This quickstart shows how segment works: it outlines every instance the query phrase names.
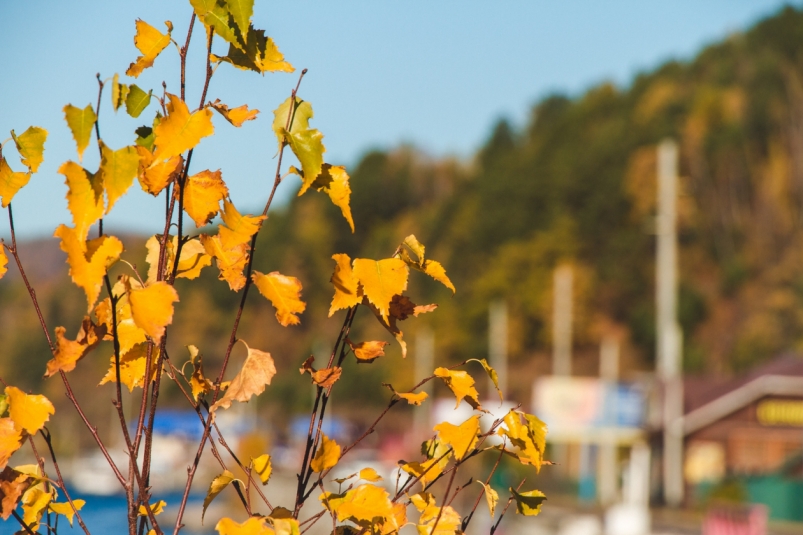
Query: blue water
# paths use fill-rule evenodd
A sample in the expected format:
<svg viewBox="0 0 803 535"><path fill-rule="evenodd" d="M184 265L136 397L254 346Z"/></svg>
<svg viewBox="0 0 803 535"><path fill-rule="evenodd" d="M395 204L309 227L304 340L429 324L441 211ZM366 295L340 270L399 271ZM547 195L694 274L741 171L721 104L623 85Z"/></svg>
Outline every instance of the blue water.
<svg viewBox="0 0 803 535"><path fill-rule="evenodd" d="M79 494L73 491L70 496L74 499L84 499L87 503L80 512L84 521L92 535L123 535L128 533L126 502L124 495L106 496L88 496ZM59 517L58 534L73 535L84 534L76 520L71 528L65 517ZM11 517L4 523L0 518L0 535L12 535L20 529L18 523ZM181 500L181 493L155 497L164 500L168 503L168 507L178 505ZM215 533L211 525L208 531L200 532L183 529L182 533L197 535L211 535ZM191 496L190 503L203 501L203 496ZM157 517L157 521L165 517L164 513ZM46 530L42 527L39 532L44 534ZM172 533L172 521L168 530ZM161 524L163 529L167 526Z"/></svg>

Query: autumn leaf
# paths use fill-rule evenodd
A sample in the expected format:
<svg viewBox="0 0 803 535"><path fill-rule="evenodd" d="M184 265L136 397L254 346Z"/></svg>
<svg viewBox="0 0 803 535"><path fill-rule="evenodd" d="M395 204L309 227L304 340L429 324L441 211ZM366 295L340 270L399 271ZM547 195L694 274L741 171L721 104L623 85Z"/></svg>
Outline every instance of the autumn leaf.
<svg viewBox="0 0 803 535"><path fill-rule="evenodd" d="M247 121L256 119L259 110L255 109L249 110L248 104L229 109L230 108L218 99L211 103L212 108L218 112L229 122L236 127L240 127Z"/></svg>
<svg viewBox="0 0 803 535"><path fill-rule="evenodd" d="M256 30L251 24L245 33L237 32L238 36L230 44L227 55L222 57L211 55L211 60L215 62L226 62L241 70L250 70L262 74L266 72L291 72L295 70L293 66L284 60L284 56L279 50L272 38L265 36L264 30Z"/></svg>
<svg viewBox="0 0 803 535"><path fill-rule="evenodd" d="M363 296L359 288L359 282L353 271L350 257L345 254L336 254L332 256L336 263L334 271L330 281L334 285L335 293L329 311L329 318L338 310L350 308L362 302Z"/></svg>
<svg viewBox="0 0 803 535"><path fill-rule="evenodd" d="M147 343L141 343L135 345L128 351L123 354L120 359L120 382L128 388L129 392L133 392L134 388L143 387L146 383L147 359L149 352L151 356L150 375L147 381L147 384L155 380L156 372L160 361L159 357L160 355L158 346L152 346ZM110 360L110 367L100 384L117 381L115 361L115 357L113 355Z"/></svg>
<svg viewBox="0 0 803 535"><path fill-rule="evenodd" d="M455 293L455 287L447 276L444 268L439 262L425 258L425 246L419 242L414 235L409 235L402 243L400 250L401 259L409 266L428 275L445 286L450 289ZM414 256L410 256L409 251L413 252Z"/></svg>
<svg viewBox="0 0 803 535"><path fill-rule="evenodd" d="M4 276L7 271L8 258L6 254L4 246L0 245L0 280Z"/></svg>
<svg viewBox="0 0 803 535"><path fill-rule="evenodd" d="M127 89L125 100L126 112L133 118L139 117L149 104L152 96L152 90L149 90L147 93L135 84L131 84Z"/></svg>
<svg viewBox="0 0 803 535"><path fill-rule="evenodd" d="M8 519L17 506L23 493L27 490L31 483L28 475L20 472L10 467L6 466L0 473L0 516L4 521ZM2 440L2 434L0 434L0 440Z"/></svg>
<svg viewBox="0 0 803 535"><path fill-rule="evenodd" d="M72 499L72 506L69 502L53 503L48 504L48 508L55 513L66 517L69 522L70 526L72 526L75 512L82 509L86 502L82 499Z"/></svg>
<svg viewBox="0 0 803 535"><path fill-rule="evenodd" d="M156 58L161 52L171 41L172 23L166 20L165 24L168 29L168 34L163 34L139 18L136 22L136 34L134 40L135 47L142 53L129 67L126 72L126 75L137 78L143 71L143 70L152 66Z"/></svg>
<svg viewBox="0 0 803 535"><path fill-rule="evenodd" d="M474 415L458 426L453 425L448 422L443 422L435 426L434 429L443 443L452 447L454 456L457 460L461 459L473 449L478 439L479 427L479 415Z"/></svg>
<svg viewBox="0 0 803 535"><path fill-rule="evenodd" d="M266 385L269 385L276 372L274 361L269 353L250 348L244 341L239 340L246 346L248 353L245 361L240 371L234 378L224 396L211 407L209 411L216 411L219 407L230 408L232 401L247 402L254 395L260 395L264 390Z"/></svg>
<svg viewBox="0 0 803 535"><path fill-rule="evenodd" d="M384 348L390 343L383 341L369 341L356 344L346 337L346 341L351 348L356 358L359 363L369 363L380 357L385 355Z"/></svg>
<svg viewBox="0 0 803 535"><path fill-rule="evenodd" d="M372 484L363 484L347 492L343 501L335 510L339 521L349 520L362 526L372 525L377 517L384 519L392 517L395 513L387 491L380 487Z"/></svg>
<svg viewBox="0 0 803 535"><path fill-rule="evenodd" d="M232 291L239 291L245 285L246 279L243 272L249 257L249 246L246 244L241 244L233 248L225 248L219 235L215 236L201 235L200 240L207 254L216 259L216 264L220 271L219 279L227 282Z"/></svg>
<svg viewBox="0 0 803 535"><path fill-rule="evenodd" d="M2 207L6 208L11 202L16 193L29 182L31 176L31 172L13 172L4 158L0 158L0 197L2 197Z"/></svg>
<svg viewBox="0 0 803 535"><path fill-rule="evenodd" d="M53 498L53 494L45 489L43 485L37 484L26 491L22 496L23 521L35 531L38 530L39 524L44 513Z"/></svg>
<svg viewBox="0 0 803 535"><path fill-rule="evenodd" d="M340 208L342 214L349 224L352 232L355 230L350 207L350 202L351 190L349 184L349 178L344 166L333 166L327 163L322 164L321 172L312 183L311 187L316 190L327 194L334 205ZM304 181L304 172L291 165L289 171L298 175Z"/></svg>
<svg viewBox="0 0 803 535"><path fill-rule="evenodd" d="M300 282L297 278L283 275L278 272L272 272L267 275L257 271L253 272L252 279L261 294L270 301L276 310L276 318L282 326L295 325L301 322L297 315L305 310L306 304L300 300L302 287Z"/></svg>
<svg viewBox="0 0 803 535"><path fill-rule="evenodd" d="M190 216L198 228L203 227L219 212L219 202L229 195L227 186L222 179L220 170L214 171L205 170L187 178L184 188L184 209Z"/></svg>
<svg viewBox="0 0 803 535"><path fill-rule="evenodd" d="M193 372L190 379L190 384L193 398L197 403L199 396L204 395L214 390L214 384L204 376L202 361L202 355L196 346L188 344L187 348L190 354L190 362L193 367Z"/></svg>
<svg viewBox="0 0 803 535"><path fill-rule="evenodd" d="M139 145L136 150L140 157L137 177L142 190L154 196L159 195L164 188L181 174L184 166L184 158L180 155L175 156L166 160L156 160L151 152L148 148Z"/></svg>
<svg viewBox="0 0 803 535"><path fill-rule="evenodd" d="M215 477L212 481L209 489L203 503L202 514L202 520L209 505L228 485L234 481L237 481L241 483L230 471L224 469L224 472Z"/></svg>
<svg viewBox="0 0 803 535"><path fill-rule="evenodd" d="M10 417L0 418L0 468L5 468L11 455L20 448L22 437L21 431L15 425L14 421Z"/></svg>
<svg viewBox="0 0 803 535"><path fill-rule="evenodd" d="M44 395L31 395L27 394L15 387L11 386L7 386L5 391L9 404L9 416L14 423L15 427L20 431L25 431L30 434L34 434L44 427L44 424L50 419L50 415L54 414L55 410L51 402Z"/></svg>
<svg viewBox="0 0 803 535"><path fill-rule="evenodd" d="M68 206L78 238L82 241L87 238L90 227L102 217L104 212L103 187L103 178L101 173L93 174L74 162L68 161L61 165L57 172L65 176L65 183L68 187L68 192L66 198L68 202Z"/></svg>
<svg viewBox="0 0 803 535"><path fill-rule="evenodd" d="M142 284L138 280L122 275L113 287L112 293L117 301L116 307L117 335L120 353L124 354L136 345L145 342L147 338L147 333L136 325L132 316L128 293L131 288L142 288ZM97 305L94 311L99 323L106 327L106 340L112 341L112 313L110 299L106 298Z"/></svg>
<svg viewBox="0 0 803 535"><path fill-rule="evenodd" d="M125 84L121 84L119 81L119 74L115 73L112 79L111 90L111 95L112 107L116 113L125 101L129 91L129 87Z"/></svg>
<svg viewBox="0 0 803 535"><path fill-rule="evenodd" d="M467 372L450 370L442 367L435 369L434 375L441 378L452 391L456 397L457 401L455 408L459 406L461 400L465 398L468 403L475 409L482 410L478 399L479 395L474 386L475 381Z"/></svg>
<svg viewBox="0 0 803 535"><path fill-rule="evenodd" d="M150 510L153 515L158 515L165 510L164 509L167 504L163 499L154 504L150 504ZM139 505L138 516L149 516L148 509L143 505Z"/></svg>
<svg viewBox="0 0 803 535"><path fill-rule="evenodd" d="M380 476L379 476L375 469L369 467L360 470L358 474L359 478L371 482L376 482L384 479Z"/></svg>
<svg viewBox="0 0 803 535"><path fill-rule="evenodd" d="M395 258L386 259L378 261L358 258L353 261L354 274L361 284L365 296L379 311L383 319L387 322L389 313L390 303L394 295L401 294L407 287L408 269L402 260Z"/></svg>
<svg viewBox="0 0 803 535"><path fill-rule="evenodd" d="M48 361L45 377L49 377L60 371L69 372L75 369L77 362L85 356L102 341L107 331L105 325L95 325L89 317L85 315L75 340L70 340L64 336L66 329L60 326L55 328L56 342L56 349L54 358Z"/></svg>
<svg viewBox="0 0 803 535"><path fill-rule="evenodd" d="M242 523L238 523L228 518L224 517L219 521L215 527L216 531L221 535L273 535L274 531L267 526L265 517L251 517Z"/></svg>
<svg viewBox="0 0 803 535"><path fill-rule="evenodd" d="M400 393L395 390L391 384L387 383L382 383L382 385L388 387L393 393L395 395L401 399L404 399L410 405L420 406L422 402L428 398L428 394L426 392L414 393L410 392L406 393Z"/></svg>
<svg viewBox="0 0 803 535"><path fill-rule="evenodd" d="M180 300L175 288L162 281L151 283L142 289L132 289L129 293L129 300L131 308L132 317L136 325L147 333L158 345L164 332L166 326L172 322L174 310L173 303Z"/></svg>
<svg viewBox="0 0 803 535"><path fill-rule="evenodd" d="M77 230L60 224L54 235L62 240L60 246L63 251L67 253L67 261L70 266L70 274L74 283L85 290L88 305L87 312L91 311L98 297L107 269L118 260L123 251L123 244L116 237L104 236L85 242L78 235Z"/></svg>
<svg viewBox="0 0 803 535"><path fill-rule="evenodd" d="M36 173L43 160L44 144L47 138L48 132L44 129L39 127L31 126L18 137L12 129L11 134L19 153L22 158L22 163L27 167L31 173Z"/></svg>
<svg viewBox="0 0 803 535"><path fill-rule="evenodd" d="M196 146L202 138L209 136L215 132L211 119L212 111L204 108L190 114L187 105L178 96L167 93L169 101L166 108L168 113L154 129L156 149L154 153L155 158L165 160L178 155Z"/></svg>
<svg viewBox="0 0 803 535"><path fill-rule="evenodd" d="M325 434L321 433L321 441L316 452L314 457L311 462L310 466L313 471L317 473L323 472L335 466L340 458L341 448L333 439L328 438Z"/></svg>
<svg viewBox="0 0 803 535"><path fill-rule="evenodd" d="M262 215L257 216L247 215L241 215L234 205L229 200L224 198L223 201L223 210L220 215L225 226L220 226L219 231L222 246L226 249L232 249L240 245L250 243L252 236L258 232L266 216Z"/></svg>
<svg viewBox="0 0 803 535"><path fill-rule="evenodd" d="M97 117L90 103L83 110L69 104L63 108L66 121L76 143L80 162L84 151L89 143L93 128Z"/></svg>
<svg viewBox="0 0 803 535"><path fill-rule="evenodd" d="M323 136L318 130L309 128L309 120L314 116L311 105L297 97L293 100L290 96L274 112L273 129L278 139L279 149L287 143L302 165L302 186L298 195L302 195L312 184L321 172L323 163L323 155L325 148L322 142ZM288 118L290 119L288 128Z"/></svg>
<svg viewBox="0 0 803 535"><path fill-rule="evenodd" d="M499 500L498 493L489 485L482 482L483 481L476 480L476 482L483 486L486 500L491 518L493 518L495 514L495 509L497 505Z"/></svg>
<svg viewBox="0 0 803 535"><path fill-rule="evenodd" d="M311 371L312 383L323 388L330 388L340 377L342 373L342 368L336 366L334 367L315 371Z"/></svg>
<svg viewBox="0 0 803 535"><path fill-rule="evenodd" d="M101 144L101 151L102 155L99 174L102 178L102 183L107 196L107 205L105 213L109 213L116 202L129 189L137 175L140 159L138 152L134 146L128 146L115 151L108 148L105 144Z"/></svg>
<svg viewBox="0 0 803 535"><path fill-rule="evenodd" d="M181 250L181 254L176 273L176 278L196 279L204 267L211 265L212 258L206 252L203 246L198 239L193 238L186 241ZM147 280L149 283L158 280L158 269L160 246L162 235L158 234L148 239L146 243L147 254L146 261L149 265L148 276ZM178 246L178 236L169 236L166 259L162 280L166 280L173 270L175 259L175 252Z"/></svg>
<svg viewBox="0 0 803 535"><path fill-rule="evenodd" d="M419 479L419 480L424 487L430 482L434 481L442 472L448 462L449 455L440 460L436 457L428 459L422 462L415 462L403 463L400 465L401 469Z"/></svg>
<svg viewBox="0 0 803 535"><path fill-rule="evenodd" d="M444 506L439 514L441 508L437 508L432 512L433 516L424 521L424 515L416 527L419 535L454 535L460 532L461 518L457 512L450 506Z"/></svg>
<svg viewBox="0 0 803 535"><path fill-rule="evenodd" d="M220 36L229 43L236 43L240 47L232 22L234 22L228 7L228 2L222 2L218 0L189 0L196 14L201 21L207 28L214 27L215 34Z"/></svg>
<svg viewBox="0 0 803 535"><path fill-rule="evenodd" d="M500 402L504 400L502 391L500 390L499 385L498 375L494 368L493 368L488 364L486 359L470 359L467 361L472 362L470 361L478 362L483 368L486 372L488 376L491 380L500 398Z"/></svg>
<svg viewBox="0 0 803 535"><path fill-rule="evenodd" d="M256 458L252 458L252 465L259 478L263 485L267 484L272 473L272 469L271 456L267 454L264 454Z"/></svg>
<svg viewBox="0 0 803 535"><path fill-rule="evenodd" d="M512 409L503 419L505 427L498 430L499 436L507 436L510 440L512 445L518 448L517 457L522 464L535 466L538 472L544 461L544 456L546 441L547 425L533 415L524 415L526 424L522 424L520 413Z"/></svg>
<svg viewBox="0 0 803 535"><path fill-rule="evenodd" d="M510 491L516 501L517 509L517 514L521 514L527 516L537 516L541 511L541 504L547 499L545 494L537 490L534 490L520 493L510 487Z"/></svg>

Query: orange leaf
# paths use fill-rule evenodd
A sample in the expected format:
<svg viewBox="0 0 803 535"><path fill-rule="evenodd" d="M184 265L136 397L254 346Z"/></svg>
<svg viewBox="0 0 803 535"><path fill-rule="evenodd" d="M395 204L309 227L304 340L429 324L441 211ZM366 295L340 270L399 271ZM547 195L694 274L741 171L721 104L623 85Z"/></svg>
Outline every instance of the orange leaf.
<svg viewBox="0 0 803 535"><path fill-rule="evenodd" d="M334 286L335 290L335 294L332 301L329 312L329 318L338 310L352 307L360 303L363 297L362 293L359 289L359 282L353 272L350 257L345 254L336 254L331 257L336 261L334 272L330 280Z"/></svg>
<svg viewBox="0 0 803 535"><path fill-rule="evenodd" d="M221 243L224 248L230 249L249 242L254 234L258 232L262 223L267 217L263 215L257 216L245 215L241 215L230 201L224 198L223 200L224 206L221 215L224 225L220 227L220 231Z"/></svg>
<svg viewBox="0 0 803 535"><path fill-rule="evenodd" d="M8 417L0 418L0 467L5 468L11 455L20 448L22 437L21 431L17 429L12 419Z"/></svg>
<svg viewBox="0 0 803 535"><path fill-rule="evenodd" d="M106 325L95 325L88 316L85 316L80 329L75 340L69 340L64 336L66 329L60 326L55 328L56 342L56 354L47 364L47 370L44 377L50 377L59 371L68 372L75 369L77 362L97 346L106 334Z"/></svg>
<svg viewBox="0 0 803 535"><path fill-rule="evenodd" d="M200 240L207 254L215 258L217 266L220 270L219 279L227 281L231 290L238 291L245 285L246 280L243 271L248 261L249 255L249 246L246 244L241 244L229 249L225 248L222 242L220 235L215 236L201 235Z"/></svg>
<svg viewBox="0 0 803 535"><path fill-rule="evenodd" d="M187 178L184 189L184 209L190 216L198 228L207 224L218 213L220 201L229 195L228 188L222 179L220 170L214 171L205 170Z"/></svg>
<svg viewBox="0 0 803 535"><path fill-rule="evenodd" d="M17 506L23 493L27 490L31 483L28 475L20 472L10 467L6 466L0 474L0 511L0 518L7 520Z"/></svg>
<svg viewBox="0 0 803 535"><path fill-rule="evenodd" d="M143 72L143 70L152 66L156 58L161 52L171 41L170 34L172 30L172 25L169 21L165 22L168 29L168 34L163 34L139 18L136 22L136 34L134 40L135 47L144 55L138 57L134 63L131 63L125 74L136 78Z"/></svg>
<svg viewBox="0 0 803 535"><path fill-rule="evenodd" d="M20 432L24 430L30 434L34 434L44 427L44 425L55 412L55 410L51 402L44 395L32 395L26 394L17 388L9 385L5 390L9 404L9 415L15 426Z"/></svg>
<svg viewBox="0 0 803 535"><path fill-rule="evenodd" d="M347 338L346 341L351 348L358 362L363 363L369 363L381 356L385 356L384 349L389 343L384 341L374 341L362 342L358 344L354 344L351 340Z"/></svg>
<svg viewBox="0 0 803 535"><path fill-rule="evenodd" d="M168 93L169 102L166 108L168 113L154 128L156 149L154 155L156 159L165 160L181 154L185 151L195 147L203 137L211 136L215 131L211 119L212 111L206 108L202 109L190 114L187 105L178 96Z"/></svg>
<svg viewBox="0 0 803 535"><path fill-rule="evenodd" d="M73 223L79 240L86 240L90 227L103 216L104 209L103 190L103 181L100 173L93 174L72 161L68 161L61 165L58 172L66 177L65 182L69 189L67 194L68 208L72 215Z"/></svg>
<svg viewBox="0 0 803 535"><path fill-rule="evenodd" d="M301 292L301 283L297 278L283 275L278 272L272 272L266 275L256 271L252 274L252 279L263 296L270 300L276 311L276 318L282 326L297 325L300 321L296 314L302 313L306 309L306 304L300 300Z"/></svg>
<svg viewBox="0 0 803 535"><path fill-rule="evenodd" d="M180 300L175 288L162 281L152 283L141 289L132 289L129 293L129 300L134 323L148 334L158 345L164 332L166 326L172 323L174 308L173 303Z"/></svg>
<svg viewBox="0 0 803 535"><path fill-rule="evenodd" d="M193 398L198 401L199 396L204 395L214 390L214 384L204 376L202 360L202 355L196 346L192 345L187 345L190 355L190 362L193 367L193 372L190 380L190 384Z"/></svg>
<svg viewBox="0 0 803 535"><path fill-rule="evenodd" d="M255 119L259 111L258 109L249 110L248 105L244 105L234 108L229 109L229 107L218 99L210 105L218 112L229 122L236 127L241 127L244 122L246 121Z"/></svg>
<svg viewBox="0 0 803 535"><path fill-rule="evenodd" d="M155 160L153 154L146 148L138 145L136 149L140 158L137 176L139 182L142 190L154 196L156 196L172 181L182 172L184 165L184 158L180 155L174 156L166 160Z"/></svg>
<svg viewBox="0 0 803 535"><path fill-rule="evenodd" d="M0 158L0 197L2 197L2 207L4 208L8 206L17 192L29 182L31 176L31 172L13 172L4 158Z"/></svg>
<svg viewBox="0 0 803 535"><path fill-rule="evenodd" d="M276 372L274 361L269 353L250 348L244 341L240 340L246 346L248 353L242 368L232 381L224 396L211 407L209 411L215 411L218 407L229 408L233 401L246 402L254 395L260 395L264 390L266 385L269 385Z"/></svg>

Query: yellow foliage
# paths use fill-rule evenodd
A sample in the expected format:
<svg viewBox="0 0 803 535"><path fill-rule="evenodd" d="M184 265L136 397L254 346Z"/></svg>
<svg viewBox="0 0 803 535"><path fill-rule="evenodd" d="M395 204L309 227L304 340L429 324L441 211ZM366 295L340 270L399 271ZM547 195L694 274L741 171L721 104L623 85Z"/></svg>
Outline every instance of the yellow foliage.
<svg viewBox="0 0 803 535"><path fill-rule="evenodd" d="M246 346L248 353L242 368L231 382L224 396L211 407L209 411L214 411L220 407L229 408L233 401L246 402L254 395L260 395L264 390L266 385L270 384L276 373L275 365L270 353L250 348L244 341L240 340Z"/></svg>
<svg viewBox="0 0 803 535"><path fill-rule="evenodd" d="M143 70L152 66L156 58L164 48L168 46L171 41L172 23L165 21L169 33L163 34L139 18L136 22L136 34L134 40L135 47L142 53L129 67L126 72L126 75L137 78L143 71Z"/></svg>
<svg viewBox="0 0 803 535"><path fill-rule="evenodd" d="M154 154L155 159L166 160L179 155L186 151L195 147L201 139L214 134L214 128L211 119L212 111L206 108L201 109L191 114L185 102L175 95L167 93L169 101L166 107L168 114L154 128L156 150Z"/></svg>
<svg viewBox="0 0 803 535"><path fill-rule="evenodd" d="M9 415L15 426L20 432L24 431L30 434L34 434L44 427L44 424L49 420L50 416L55 413L55 409L50 401L44 395L30 395L25 393L17 388L9 385L5 390L9 405Z"/></svg>
<svg viewBox="0 0 803 535"><path fill-rule="evenodd" d="M321 442L311 463L311 469L315 472L319 473L329 469L335 466L340 458L341 448L333 439L329 439L325 434L321 433Z"/></svg>
<svg viewBox="0 0 803 535"><path fill-rule="evenodd" d="M305 310L306 304L300 300L302 286L297 278L283 275L278 272L273 272L266 274L255 271L252 275L252 279L262 295L270 301L276 310L276 318L282 326L295 325L301 322L297 315Z"/></svg>

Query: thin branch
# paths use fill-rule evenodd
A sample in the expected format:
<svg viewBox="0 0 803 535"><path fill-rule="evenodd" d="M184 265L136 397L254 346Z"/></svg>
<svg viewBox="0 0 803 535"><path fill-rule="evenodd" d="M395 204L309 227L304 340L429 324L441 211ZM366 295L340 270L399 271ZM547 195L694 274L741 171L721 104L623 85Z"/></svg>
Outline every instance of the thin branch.
<svg viewBox="0 0 803 535"><path fill-rule="evenodd" d="M12 510L12 514L14 517L19 523L23 528L25 531L31 535L37 535L24 521L18 514L15 510Z"/></svg>
<svg viewBox="0 0 803 535"><path fill-rule="evenodd" d="M489 484L492 477L500 463L505 451L504 447L506 443L506 439L505 439L499 455L492 469L488 475L482 489L478 495L474 504L468 516L462 522L461 530L465 532L475 512L482 497L487 492L485 487Z"/></svg>
<svg viewBox="0 0 803 535"><path fill-rule="evenodd" d="M74 504L69 492L63 479L55 453L52 445L51 434L47 428L44 428L40 431L47 445L51 455L52 462L56 472L59 485L72 509L80 526L87 535L91 535L85 524L78 510Z"/></svg>
<svg viewBox="0 0 803 535"><path fill-rule="evenodd" d="M179 50L180 60L180 93L182 101L185 100L185 80L186 58L196 17L194 10L193 12L186 38L185 45Z"/></svg>
<svg viewBox="0 0 803 535"><path fill-rule="evenodd" d="M456 475L457 469L459 465L455 465L455 469L453 470L447 486L447 488L442 501L443 505L439 508L439 511L434 523L429 533L436 533L436 529L439 522L442 516L443 511L446 506L446 502L448 498L450 490Z"/></svg>
<svg viewBox="0 0 803 535"><path fill-rule="evenodd" d="M492 527L490 531L490 535L493 535L498 528L504 516L512 502L515 496L511 495L508 499L506 505L501 513L499 518L495 524ZM525 482L527 478L524 478L516 488L516 492L518 492Z"/></svg>

